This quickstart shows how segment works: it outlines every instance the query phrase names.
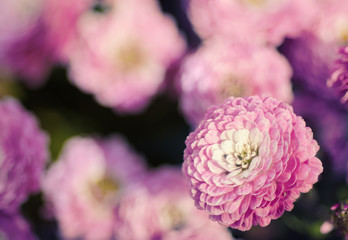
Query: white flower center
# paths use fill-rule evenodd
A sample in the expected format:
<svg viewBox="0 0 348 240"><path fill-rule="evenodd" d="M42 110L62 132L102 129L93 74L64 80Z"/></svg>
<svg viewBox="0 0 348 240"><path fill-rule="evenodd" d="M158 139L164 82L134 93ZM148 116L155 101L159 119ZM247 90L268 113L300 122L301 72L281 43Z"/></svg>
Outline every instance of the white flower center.
<svg viewBox="0 0 348 240"><path fill-rule="evenodd" d="M252 144L241 144L237 143L236 146L236 150L233 154L233 155L235 159L235 163L237 167L241 167L242 169L246 169L249 167L250 163L252 160L257 154L258 147L254 143Z"/></svg>
<svg viewBox="0 0 348 240"><path fill-rule="evenodd" d="M241 177L245 177L249 176L252 170L260 164L260 158L258 158L258 150L262 141L263 137L262 133L256 128L255 128L250 131L245 129L237 130L227 130L221 134L222 142L218 144L216 144L212 147L213 157L213 163L209 164L210 169L215 173L225 173L227 176L232 177L238 176Z"/></svg>

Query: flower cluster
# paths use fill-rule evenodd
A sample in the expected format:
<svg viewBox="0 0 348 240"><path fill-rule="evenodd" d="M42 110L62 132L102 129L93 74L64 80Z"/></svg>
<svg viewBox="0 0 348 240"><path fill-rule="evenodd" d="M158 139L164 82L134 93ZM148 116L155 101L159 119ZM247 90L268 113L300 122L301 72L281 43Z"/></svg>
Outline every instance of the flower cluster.
<svg viewBox="0 0 348 240"><path fill-rule="evenodd" d="M161 239L204 239L203 236L208 239L213 236L220 236L219 239L228 240L233 239L226 229L210 221L206 215L195 208L188 193L184 178L178 168L166 168L157 171L147 172L144 166L144 159L134 152L121 136L114 136L105 140L87 137L75 137L67 142L58 162L51 166L44 181L44 192L49 202L53 215L57 218L63 237L70 239L82 238L87 239L112 239L129 240L133 239L144 240L160 238Z"/></svg>
<svg viewBox="0 0 348 240"><path fill-rule="evenodd" d="M320 232L327 233L335 228L347 235L348 161L348 0L74 0L0 0L0 239L158 240L177 240L246 239L292 239L302 235L304 239L318 239L319 222L324 222ZM337 202L345 203L333 206L331 219L326 222L325 210ZM39 129L38 118L45 130Z"/></svg>

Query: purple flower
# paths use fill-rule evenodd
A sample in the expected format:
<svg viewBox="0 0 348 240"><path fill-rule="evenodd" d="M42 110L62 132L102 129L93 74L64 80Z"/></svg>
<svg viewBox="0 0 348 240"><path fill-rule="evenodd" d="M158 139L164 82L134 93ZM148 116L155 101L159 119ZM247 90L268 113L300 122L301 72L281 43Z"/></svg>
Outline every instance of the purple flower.
<svg viewBox="0 0 348 240"><path fill-rule="evenodd" d="M229 98L221 105L211 107L195 131L188 136L184 153L183 171L190 183L192 196L198 208L208 211L211 219L224 225L244 231L250 229L252 225L267 226L272 219L279 218L284 212L292 210L294 201L299 197L301 192L308 192L317 181L319 175L323 170L321 161L314 156L320 147L313 138L311 129L306 126L302 118L295 115L289 105L270 97L251 96L246 98Z"/></svg>
<svg viewBox="0 0 348 240"><path fill-rule="evenodd" d="M347 108L348 106L348 47L344 47L339 50L341 55L339 59L335 62L334 69L330 77L327 82L327 85L335 90L339 96L342 104L344 104Z"/></svg>
<svg viewBox="0 0 348 240"><path fill-rule="evenodd" d="M284 46L280 49L287 57L294 70L295 79L301 86L301 84L311 91L328 100L337 99L335 95L335 91L327 87L327 81L331 74L335 61L338 57L337 52L340 47L346 44L348 37L348 18L347 14L348 8L348 2L344 0L325 1L317 1L316 8L316 12L313 24L300 37L286 41ZM332 79L329 84L333 83ZM337 91L343 91L341 89Z"/></svg>
<svg viewBox="0 0 348 240"><path fill-rule="evenodd" d="M208 107L212 105L222 103L229 96L242 97L252 95L266 95L274 97L289 103L292 99L292 92L290 80L292 72L291 68L286 59L273 49L261 46L256 46L244 43L220 41L216 41L205 42L198 51L186 58L181 68L181 73L179 79L179 87L181 92L180 101L180 106L185 116L192 125L196 126L202 118Z"/></svg>
<svg viewBox="0 0 348 240"><path fill-rule="evenodd" d="M32 87L36 87L42 84L47 76L53 61L51 49L47 42L46 27L41 18L42 10L43 0L35 0L31 1L25 0L3 0L0 4L0 67L8 70L22 80L28 85Z"/></svg>
<svg viewBox="0 0 348 240"><path fill-rule="evenodd" d="M70 139L66 144L59 159L49 169L43 186L45 194L48 200L52 205L53 211L58 221L63 237L71 239L80 238L93 240L96 239L110 239L113 235L114 218L112 212L118 202L120 195L128 184L141 176L144 170L144 163L143 158L136 154L121 136L114 136L109 139L105 140L77 137Z"/></svg>
<svg viewBox="0 0 348 240"><path fill-rule="evenodd" d="M30 87L40 87L45 81L53 63L52 55L53 51L50 47L47 40L46 29L42 21L38 20L36 24L29 30L25 32L19 37L11 42L4 51L3 62L4 65Z"/></svg>
<svg viewBox="0 0 348 240"><path fill-rule="evenodd" d="M121 199L120 204L116 212L117 218L117 223L115 226L117 240L147 240L151 239L172 240L209 240L213 239L226 240L232 240L233 238L225 228L209 220L207 213L196 209L190 197L186 183L179 169L166 167L149 173L142 181L129 187Z"/></svg>
<svg viewBox="0 0 348 240"><path fill-rule="evenodd" d="M325 100L307 92L298 92L295 96L294 101L292 105L295 113L303 117L311 127L318 137L318 141L321 147L329 156L333 170L340 176L346 175L346 169L348 149L348 113L342 109L336 101L332 102L326 101Z"/></svg>
<svg viewBox="0 0 348 240"><path fill-rule="evenodd" d="M0 212L0 239L3 240L35 240L36 238L32 233L28 224L21 216L17 214L11 215L7 215Z"/></svg>
<svg viewBox="0 0 348 240"><path fill-rule="evenodd" d="M9 213L17 211L19 207L27 198L30 193L38 192L40 186L40 182L43 171L48 155L48 136L39 128L37 120L34 116L25 110L16 100L8 98L0 101L0 181L1 185L0 190L0 211Z"/></svg>
<svg viewBox="0 0 348 240"><path fill-rule="evenodd" d="M287 57L293 69L294 75L294 82L302 88L308 89L319 96L328 100L336 99L336 97L333 90L327 87L326 81L329 78L332 66L337 55L335 50L337 46L332 43L325 43L312 33L304 33L302 36L296 39L288 39L281 48L281 52Z"/></svg>

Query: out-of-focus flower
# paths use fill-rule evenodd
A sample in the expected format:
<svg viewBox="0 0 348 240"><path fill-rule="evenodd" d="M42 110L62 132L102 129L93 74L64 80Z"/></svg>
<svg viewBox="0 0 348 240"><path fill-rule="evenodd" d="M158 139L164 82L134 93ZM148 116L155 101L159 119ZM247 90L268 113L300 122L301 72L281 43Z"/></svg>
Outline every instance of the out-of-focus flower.
<svg viewBox="0 0 348 240"><path fill-rule="evenodd" d="M59 223L60 228L64 237L69 239L82 238L91 240L98 239L110 239L113 235L113 229L114 219L112 211L115 207L122 192L127 185L141 176L144 169L143 158L137 155L127 144L124 139L119 136L115 136L107 140L102 140L78 137L70 139L65 146L59 160L49 169L43 185L44 191L48 200L52 205L54 213Z"/></svg>
<svg viewBox="0 0 348 240"><path fill-rule="evenodd" d="M43 10L44 8L43 19L48 29L48 35L49 41L53 49L55 49L55 57L64 63L67 63L70 52L74 50L76 46L75 44L79 41L80 33L79 25L83 18L87 16L92 16L97 19L106 17L112 13L117 14L126 11L130 11L134 8L137 8L136 4L140 4L142 9L155 6L155 1L151 0L130 0L126 1L110 0L78 0L74 1L66 0L44 0ZM112 30L117 32L117 28Z"/></svg>
<svg viewBox="0 0 348 240"><path fill-rule="evenodd" d="M215 40L215 41L206 42L197 52L187 57L182 66L179 80L179 84L181 89L180 106L187 119L194 125L198 124L209 106L221 103L228 97L232 96L237 97L243 97L251 95L266 95L274 97L286 102L290 102L293 98L290 80L292 72L287 60L272 48L252 45L244 43L230 43Z"/></svg>
<svg viewBox="0 0 348 240"><path fill-rule="evenodd" d="M78 34L77 27L78 21L82 14L93 10L94 3L101 2L103 1L85 0L78 0L74 1L64 0L44 0L43 20L47 26L48 32L48 36L49 42L54 50L55 59L56 58L63 62L66 62L67 56L71 48L72 42L77 38Z"/></svg>
<svg viewBox="0 0 348 240"><path fill-rule="evenodd" d="M344 47L340 49L340 55L341 53L340 59L339 59L335 62L334 69L330 77L327 82L327 85L335 90L339 96L341 100L341 103L348 107L348 47Z"/></svg>
<svg viewBox="0 0 348 240"><path fill-rule="evenodd" d="M217 239L222 240L233 239L227 229L209 220L208 215L204 212L196 209L190 197L189 192L184 179L179 169L166 167L150 173L141 183L136 184L129 188L122 198L118 210L116 211L117 219L116 230L117 234L116 238L120 240L131 240L135 239L140 240L158 239L165 240L206 240Z"/></svg>
<svg viewBox="0 0 348 240"><path fill-rule="evenodd" d="M0 212L0 239L3 240L35 240L36 238L31 231L29 225L19 214L7 215Z"/></svg>
<svg viewBox="0 0 348 240"><path fill-rule="evenodd" d="M0 3L0 61L0 67L7 69L29 86L34 87L40 86L44 82L53 63L52 52L47 42L47 29L41 18L43 0L37 0L32 1L22 0L15 0L11 1L5 0Z"/></svg>
<svg viewBox="0 0 348 240"><path fill-rule="evenodd" d="M342 233L345 237L345 239L348 239L348 203L346 202L341 202L343 203L338 203L331 207L332 215L331 213L331 218L329 221L325 221L321 227L320 230L322 234L326 234L332 231L332 230L336 230Z"/></svg>
<svg viewBox="0 0 348 240"><path fill-rule="evenodd" d="M341 108L337 102L330 102L316 96L307 92L297 92L292 105L295 113L303 117L307 123L313 130L322 149L329 155L332 167L339 176L346 174L346 169L348 150L348 113Z"/></svg>
<svg viewBox="0 0 348 240"><path fill-rule="evenodd" d="M25 110L18 102L13 99L8 98L0 101L0 184L0 211L7 213L12 213L17 211L20 205L25 201L30 193L38 192L40 186L40 182L43 171L48 155L48 136L39 128L37 120L34 116Z"/></svg>
<svg viewBox="0 0 348 240"><path fill-rule="evenodd" d="M244 231L250 229L252 225L267 226L272 219L279 218L284 212L292 210L294 201L299 197L301 192L308 192L317 181L319 175L323 170L321 161L314 156L320 147L313 138L311 129L306 126L302 118L295 115L289 105L270 97L251 96L246 98L230 98L221 105L210 107L197 129L188 136L184 153L183 171L190 183L192 196L198 208L208 211L212 220L217 221L224 225Z"/></svg>
<svg viewBox="0 0 348 240"><path fill-rule="evenodd" d="M244 40L251 40L258 43L267 43L273 45L280 45L285 37L297 37L306 28L312 23L312 19L315 12L315 8L314 1L288 0L236 0L232 1L226 0L190 0L189 11L190 18L198 34L203 38L207 38L218 35L229 38Z"/></svg>
<svg viewBox="0 0 348 240"><path fill-rule="evenodd" d="M70 77L77 86L86 92L94 94L98 101L105 106L109 106L120 112L139 112L147 106L151 98L157 93L164 82L167 69L182 55L185 48L185 44L174 24L173 19L162 14L158 6L149 8L144 2L125 9L114 12L107 18L96 18L90 15L86 16L80 21L80 45L70 53Z"/></svg>
<svg viewBox="0 0 348 240"><path fill-rule="evenodd" d="M4 47L7 47L3 44L10 42L14 39L16 39L35 25L41 15L42 6L43 0L2 0L0 4L0 33L1 31L0 40L0 57Z"/></svg>
<svg viewBox="0 0 348 240"><path fill-rule="evenodd" d="M337 99L334 91L327 86L327 81L331 74L334 67L335 60L339 57L337 53L339 48L347 43L348 39L348 17L346 13L348 10L348 2L343 0L336 0L334 1L325 0L321 1L317 1L317 7L314 24L310 27L306 33L302 34L299 38L287 40L281 50L287 57L294 70L295 79L298 83L303 85L313 92L327 99Z"/></svg>
<svg viewBox="0 0 348 240"><path fill-rule="evenodd" d="M47 42L46 34L46 30L43 22L40 19L32 28L17 39L13 40L4 51L3 65L16 75L21 80L30 87L39 87L44 83L53 63L52 52Z"/></svg>
<svg viewBox="0 0 348 240"><path fill-rule="evenodd" d="M281 52L287 57L293 69L294 78L293 79L296 84L315 93L319 96L328 100L331 100L336 98L333 90L328 88L326 82L330 74L332 64L337 56L334 45L325 43L323 42L311 33L305 33L299 38L286 40L283 46L281 46Z"/></svg>

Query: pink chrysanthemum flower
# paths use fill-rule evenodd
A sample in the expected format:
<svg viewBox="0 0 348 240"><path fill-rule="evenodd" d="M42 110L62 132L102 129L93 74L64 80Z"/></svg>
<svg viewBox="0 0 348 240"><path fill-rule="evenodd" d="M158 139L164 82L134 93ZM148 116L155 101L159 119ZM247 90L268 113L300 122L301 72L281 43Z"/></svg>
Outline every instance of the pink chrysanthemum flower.
<svg viewBox="0 0 348 240"><path fill-rule="evenodd" d="M148 5L147 1L137 4L131 4L132 8L125 7L113 12L106 18L97 18L91 15L86 15L80 22L79 28L81 36L80 43L70 54L70 77L77 86L86 92L94 94L98 101L105 106L109 106L120 112L139 112L145 108L164 83L166 71L183 53L185 49L185 44L171 18L162 14L157 5Z"/></svg>
<svg viewBox="0 0 348 240"><path fill-rule="evenodd" d="M190 183L192 196L198 208L208 211L211 219L224 225L244 231L250 229L252 225L267 226L272 219L279 218L285 210L290 211L293 207L293 202L299 197L301 192L308 192L317 181L319 175L323 170L321 161L314 156L320 147L313 138L311 129L305 126L303 119L294 114L291 106L270 97L251 96L246 98L230 98L221 105L210 107L197 129L188 136L184 153L183 171Z"/></svg>
<svg viewBox="0 0 348 240"><path fill-rule="evenodd" d="M48 136L39 128L37 119L23 108L16 100L8 98L0 101L0 190L0 212L11 213L16 212L20 206L27 198L29 194L39 191L41 179L44 167L48 157Z"/></svg>
<svg viewBox="0 0 348 240"><path fill-rule="evenodd" d="M327 82L327 85L335 90L339 96L341 100L341 103L348 107L348 47L344 47L340 49L341 58L335 62L334 70L331 75Z"/></svg>
<svg viewBox="0 0 348 240"><path fill-rule="evenodd" d="M144 169L143 158L134 153L127 144L124 139L118 136L115 136L107 140L100 140L89 138L76 137L71 139L67 142L59 159L48 171L43 187L45 193L53 208L53 212L57 219L61 230L64 237L70 239L80 238L93 240L96 239L110 239L113 235L113 230L114 218L112 213L124 188L132 181L140 177Z"/></svg>
<svg viewBox="0 0 348 240"><path fill-rule="evenodd" d="M190 197L189 192L184 179L179 169L166 167L150 173L140 182L129 188L122 198L118 209L116 213L118 221L115 228L117 233L116 239L121 240L147 240L151 239L172 240L209 240L213 239L226 240L232 240L233 238L225 228L209 220L207 213L196 209Z"/></svg>
<svg viewBox="0 0 348 240"><path fill-rule="evenodd" d="M236 0L232 1L226 0L189 0L189 15L195 29L202 38L207 38L218 35L229 38L245 40L252 38L253 41L260 43L266 43L274 45L280 45L285 37L296 37L312 22L312 18L315 12L314 3L312 0L303 1L301 0Z"/></svg>
<svg viewBox="0 0 348 240"><path fill-rule="evenodd" d="M274 49L261 46L256 46L244 43L229 43L221 41L211 41L205 43L199 50L185 59L181 69L181 73L179 79L179 87L181 92L180 101L180 106L185 116L192 125L197 125L204 115L209 106L221 103L228 97L232 96L237 97L243 97L251 95L266 95L274 97L286 102L290 102L293 98L290 79L292 73L291 68L286 59L282 56Z"/></svg>

